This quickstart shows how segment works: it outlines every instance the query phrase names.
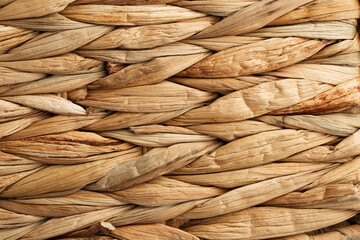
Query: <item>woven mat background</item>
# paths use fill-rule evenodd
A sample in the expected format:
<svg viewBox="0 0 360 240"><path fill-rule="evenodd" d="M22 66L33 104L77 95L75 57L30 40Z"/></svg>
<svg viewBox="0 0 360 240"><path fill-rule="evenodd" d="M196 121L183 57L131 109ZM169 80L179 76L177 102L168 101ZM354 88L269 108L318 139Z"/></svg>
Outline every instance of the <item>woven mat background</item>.
<svg viewBox="0 0 360 240"><path fill-rule="evenodd" d="M0 239L142 239L146 240L207 239L284 239L289 240L360 239L360 184L360 51L357 20L360 16L360 6L357 0L103 0L1 0L0 5Z"/></svg>

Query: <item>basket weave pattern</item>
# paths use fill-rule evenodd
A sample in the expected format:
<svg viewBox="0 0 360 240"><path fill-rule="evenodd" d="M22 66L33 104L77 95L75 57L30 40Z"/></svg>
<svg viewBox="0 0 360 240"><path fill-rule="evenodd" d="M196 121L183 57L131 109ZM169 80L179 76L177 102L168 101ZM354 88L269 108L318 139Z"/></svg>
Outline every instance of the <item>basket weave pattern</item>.
<svg viewBox="0 0 360 240"><path fill-rule="evenodd" d="M156 239L160 240L193 239L281 239L285 240L360 239L360 137L360 50L357 21L360 16L360 3L355 0L112 0L1 0L0 5L0 239L103 239Z"/></svg>

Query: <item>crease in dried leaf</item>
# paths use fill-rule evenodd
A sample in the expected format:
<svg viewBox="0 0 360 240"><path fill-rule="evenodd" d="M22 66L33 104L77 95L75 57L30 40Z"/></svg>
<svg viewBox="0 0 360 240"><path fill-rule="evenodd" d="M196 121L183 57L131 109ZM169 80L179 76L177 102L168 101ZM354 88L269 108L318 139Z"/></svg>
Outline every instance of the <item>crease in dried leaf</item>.
<svg viewBox="0 0 360 240"><path fill-rule="evenodd" d="M135 6L97 5L90 4L88 5L79 5L69 6L62 11L61 14L73 20L98 24L125 26L144 25L150 25L168 23L198 18L206 16L206 14L177 6L167 5L143 5Z"/></svg>
<svg viewBox="0 0 360 240"><path fill-rule="evenodd" d="M118 28L108 33L96 40L80 48L83 49L109 49L113 48L130 49L144 49L156 47L179 41L189 37L213 24L217 19L213 17L205 17L202 18L174 23L143 26L124 28Z"/></svg>
<svg viewBox="0 0 360 240"><path fill-rule="evenodd" d="M274 70L295 64L308 58L316 53L328 44L326 40L316 40L290 37L288 38L272 38L262 41L237 47L230 48L216 53L208 57L176 75L178 76L200 78L219 78L234 77L260 73Z"/></svg>
<svg viewBox="0 0 360 240"><path fill-rule="evenodd" d="M307 80L295 79L287 79L283 80L266 82L253 87L233 92L217 99L212 103L210 105L190 110L184 114L168 121L168 124L175 125L188 125L204 123L231 122L244 120L265 114L277 109L281 109L285 106L291 106L297 103L308 100L331 88L331 85L316 82Z"/></svg>

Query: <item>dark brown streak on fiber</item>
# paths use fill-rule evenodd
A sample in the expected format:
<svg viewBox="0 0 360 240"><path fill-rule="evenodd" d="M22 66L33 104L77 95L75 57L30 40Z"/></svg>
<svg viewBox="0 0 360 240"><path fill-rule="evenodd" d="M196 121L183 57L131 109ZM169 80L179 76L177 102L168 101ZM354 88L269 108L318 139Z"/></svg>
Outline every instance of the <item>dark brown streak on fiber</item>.
<svg viewBox="0 0 360 240"><path fill-rule="evenodd" d="M20 117L24 116L28 116L38 112L40 112L40 110L37 110L35 109L31 111L24 114L20 114L15 116L4 117L0 117L0 122L3 122L3 120L9 119L13 120L20 119Z"/></svg>
<svg viewBox="0 0 360 240"><path fill-rule="evenodd" d="M355 87L357 88L353 88L345 92L339 92L341 91L336 92L330 96L328 95L319 96L317 100L321 103L313 106L306 106L305 108L297 110L292 110L291 112L285 113L290 115L297 114L322 114L332 112L338 110L342 110L358 104L360 100L356 95L358 95L360 90L360 86ZM283 114L281 109L269 114L279 115ZM340 101L342 97L345 100ZM350 96L354 94L354 97Z"/></svg>

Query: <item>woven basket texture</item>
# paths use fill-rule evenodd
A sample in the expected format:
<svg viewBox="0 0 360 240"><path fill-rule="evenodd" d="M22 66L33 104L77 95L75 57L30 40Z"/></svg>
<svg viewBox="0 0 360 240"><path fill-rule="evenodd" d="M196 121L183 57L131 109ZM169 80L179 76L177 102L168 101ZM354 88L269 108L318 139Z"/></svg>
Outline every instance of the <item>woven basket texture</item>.
<svg viewBox="0 0 360 240"><path fill-rule="evenodd" d="M341 240L360 239L360 44L358 32L359 0L82 0L0 0L0 240L40 240L44 239L101 240L121 239L126 240L237 240L260 239L305 240Z"/></svg>

